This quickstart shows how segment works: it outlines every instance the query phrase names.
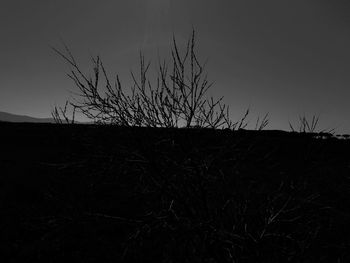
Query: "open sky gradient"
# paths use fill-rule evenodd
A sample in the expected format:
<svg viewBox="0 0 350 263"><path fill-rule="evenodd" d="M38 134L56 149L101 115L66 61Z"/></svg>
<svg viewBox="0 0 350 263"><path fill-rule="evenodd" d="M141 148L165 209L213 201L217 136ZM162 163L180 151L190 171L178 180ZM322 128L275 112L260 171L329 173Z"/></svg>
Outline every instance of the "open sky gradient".
<svg viewBox="0 0 350 263"><path fill-rule="evenodd" d="M297 124L298 115L320 115L319 129L335 128L337 133L350 133L350 2L345 0L149 0L106 0L102 1L80 0L2 0L0 6L0 30L1 34L0 49L0 111L39 117L48 117L54 104L63 105L66 99L70 97L69 91L74 91L74 86L66 75L70 68L50 49L50 45L61 48L60 38L66 42L87 73L90 68L90 56L100 54L111 74L120 73L121 81L127 86L131 84L130 69L138 71L138 53L141 49L155 64L157 51L165 55L171 46L171 37L174 32L181 45L189 37L192 27L196 28L199 59L208 60L207 68L209 80L215 81L212 91L214 96L225 96L225 102L230 105L232 118L238 120L249 106L251 108L251 123L268 112L270 117L269 129L289 129L289 122Z"/></svg>

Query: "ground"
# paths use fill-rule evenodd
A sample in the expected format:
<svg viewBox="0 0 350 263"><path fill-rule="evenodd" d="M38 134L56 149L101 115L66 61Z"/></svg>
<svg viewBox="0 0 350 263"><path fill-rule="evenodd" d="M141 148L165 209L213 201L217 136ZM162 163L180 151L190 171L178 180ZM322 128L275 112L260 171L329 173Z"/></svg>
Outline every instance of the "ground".
<svg viewBox="0 0 350 263"><path fill-rule="evenodd" d="M68 260L79 262L149 262L272 262L348 262L350 258L350 217L349 208L350 141L333 138L316 140L312 135L278 131L231 131L227 130L131 128L85 125L71 125L0 123L2 138L0 162L1 174L0 209L1 213L0 226L0 256L13 262L60 262Z"/></svg>

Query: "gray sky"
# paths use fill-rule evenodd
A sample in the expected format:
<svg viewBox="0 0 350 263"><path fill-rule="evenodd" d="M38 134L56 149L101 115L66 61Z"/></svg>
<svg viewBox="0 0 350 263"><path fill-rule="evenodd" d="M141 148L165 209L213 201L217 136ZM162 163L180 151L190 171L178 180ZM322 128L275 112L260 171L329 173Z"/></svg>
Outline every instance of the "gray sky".
<svg viewBox="0 0 350 263"><path fill-rule="evenodd" d="M215 81L212 91L214 96L225 96L225 102L231 106L233 119L239 118L247 108L251 108L251 123L255 121L257 116L270 112L270 129L288 129L288 121L297 124L298 115L320 115L319 128L335 128L337 133L350 133L350 73L350 1L340 0L154 0L113 0L102 1L80 0L2 0L0 8L0 30L1 34L0 49L0 111L42 117L50 116L51 109L55 104L62 105L69 96L69 90L74 91L74 84L66 77L69 67L50 49L50 45L61 48L60 38L66 42L87 73L89 69L89 55L101 55L110 73L119 73L126 87L130 81L129 70L138 70L138 51L143 50L148 58L155 62L158 49L163 55L171 46L171 38L173 31L181 45L190 36L192 26L196 29L198 54L202 61L208 59L209 80Z"/></svg>

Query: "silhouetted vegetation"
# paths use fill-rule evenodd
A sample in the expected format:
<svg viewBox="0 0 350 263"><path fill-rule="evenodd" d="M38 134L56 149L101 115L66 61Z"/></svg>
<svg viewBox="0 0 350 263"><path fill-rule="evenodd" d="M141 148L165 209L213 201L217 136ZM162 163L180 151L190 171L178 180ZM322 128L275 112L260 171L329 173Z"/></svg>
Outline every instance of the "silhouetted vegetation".
<svg viewBox="0 0 350 263"><path fill-rule="evenodd" d="M171 69L165 61L159 61L157 79L153 84L148 78L150 63L146 63L144 55L140 54L140 70L139 79L132 72L131 76L134 84L129 92L124 90L118 75L114 84L110 79L100 57L92 58L94 77L90 77L82 72L76 60L68 47L64 44L64 51L53 48L71 67L71 71L68 75L74 82L79 92L71 105L90 119L101 124L113 124L121 126L144 127L180 127L227 128L232 129L245 127L245 117L239 123L231 121L229 115L229 107L222 102L223 98L215 99L213 97L207 98L206 93L212 85L208 80L205 72L204 65L199 62L195 50L195 31L193 31L191 37L188 41L184 54L181 54L175 38L173 36L173 47L171 51ZM60 123L60 113L66 120L66 112L60 111L55 107L52 115ZM264 119L260 127L261 129L268 124L268 120Z"/></svg>
<svg viewBox="0 0 350 263"><path fill-rule="evenodd" d="M240 121L232 122L229 112L229 106L223 103L223 96L216 100L212 95L209 99L206 95L213 83L209 83L205 69L205 64L200 63L195 50L195 32L194 29L182 56L174 36L173 38L173 46L171 50L172 68L164 61L159 60L157 78L154 84L148 78L148 73L150 62L146 63L144 55L140 52L140 71L139 80L132 71L131 75L134 84L128 91L124 89L117 74L114 84L110 79L100 57L91 57L94 77L83 73L68 46L64 44L63 52L54 47L52 49L70 65L71 71L68 75L73 81L78 90L72 101L67 101L64 108L55 106L51 114L57 124L68 123L73 124L76 110L95 123L132 127L177 127L226 128L234 130L246 128L249 108ZM268 126L269 121L266 114L262 120L258 119L254 129L261 130ZM68 103L73 109L71 120L68 116L67 108Z"/></svg>
<svg viewBox="0 0 350 263"><path fill-rule="evenodd" d="M174 37L173 42L171 70L165 62L160 63L156 85L152 85L147 76L149 65L141 53L139 81L132 73L134 85L129 92L124 90L118 77L113 86L99 56L92 58L94 77L84 74L67 46L61 51L54 49L71 67L69 75L78 89L78 97L66 102L65 107L55 107L51 114L57 123L70 125L0 123L0 129L5 137L0 157L1 179L0 256L13 262L212 262L350 262L350 212L349 179L350 169L349 140L340 140L325 130L317 133L318 117L301 117L298 131L290 124L292 132L262 130L268 125L268 114L255 122L255 130L245 130L249 108L238 122L231 121L228 107L219 99L204 97L211 86L195 53L195 36L193 32L182 57ZM84 125L75 123L76 110L96 123ZM72 117L68 117L68 105L73 107Z"/></svg>
<svg viewBox="0 0 350 263"><path fill-rule="evenodd" d="M315 114L312 118L309 122L305 115L303 116L299 116L299 127L298 131L302 133L303 133L307 132L312 133L316 132L316 128L318 124L319 120L319 116L315 116ZM334 133L334 129L326 130L324 129L318 132L323 133L335 134ZM292 132L296 131L296 130L290 122L289 124L290 128Z"/></svg>
<svg viewBox="0 0 350 263"><path fill-rule="evenodd" d="M74 124L75 122L75 115L76 107L73 105L72 119L70 120L67 112L69 101L66 101L64 108L55 106L51 113L52 117L57 124L65 124L63 123L70 124Z"/></svg>

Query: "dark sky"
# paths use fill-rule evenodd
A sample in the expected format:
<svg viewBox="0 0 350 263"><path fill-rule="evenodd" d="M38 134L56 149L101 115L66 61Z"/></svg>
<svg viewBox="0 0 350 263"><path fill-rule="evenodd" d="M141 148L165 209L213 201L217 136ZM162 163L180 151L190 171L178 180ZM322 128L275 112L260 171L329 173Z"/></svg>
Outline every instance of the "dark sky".
<svg viewBox="0 0 350 263"><path fill-rule="evenodd" d="M173 31L181 45L188 38L193 25L197 32L198 54L202 61L208 59L209 80L215 81L212 91L215 96L225 96L225 102L231 106L233 119L239 118L247 108L251 108L251 123L255 121L257 116L270 112L270 129L288 129L288 121L297 124L298 115L320 115L319 128L335 128L337 133L350 133L350 2L343 0L166 0L107 0L103 1L79 0L2 0L0 8L0 30L1 34L0 49L0 111L43 117L48 117L54 104L62 105L69 96L69 90L74 91L74 86L66 76L69 68L48 46L61 47L61 38L66 42L81 64L83 69L88 72L90 55L101 55L109 71L114 74L119 73L126 87L130 81L129 70L138 70L138 53L141 48L149 59L156 61L156 50L167 52L171 45L171 38Z"/></svg>

